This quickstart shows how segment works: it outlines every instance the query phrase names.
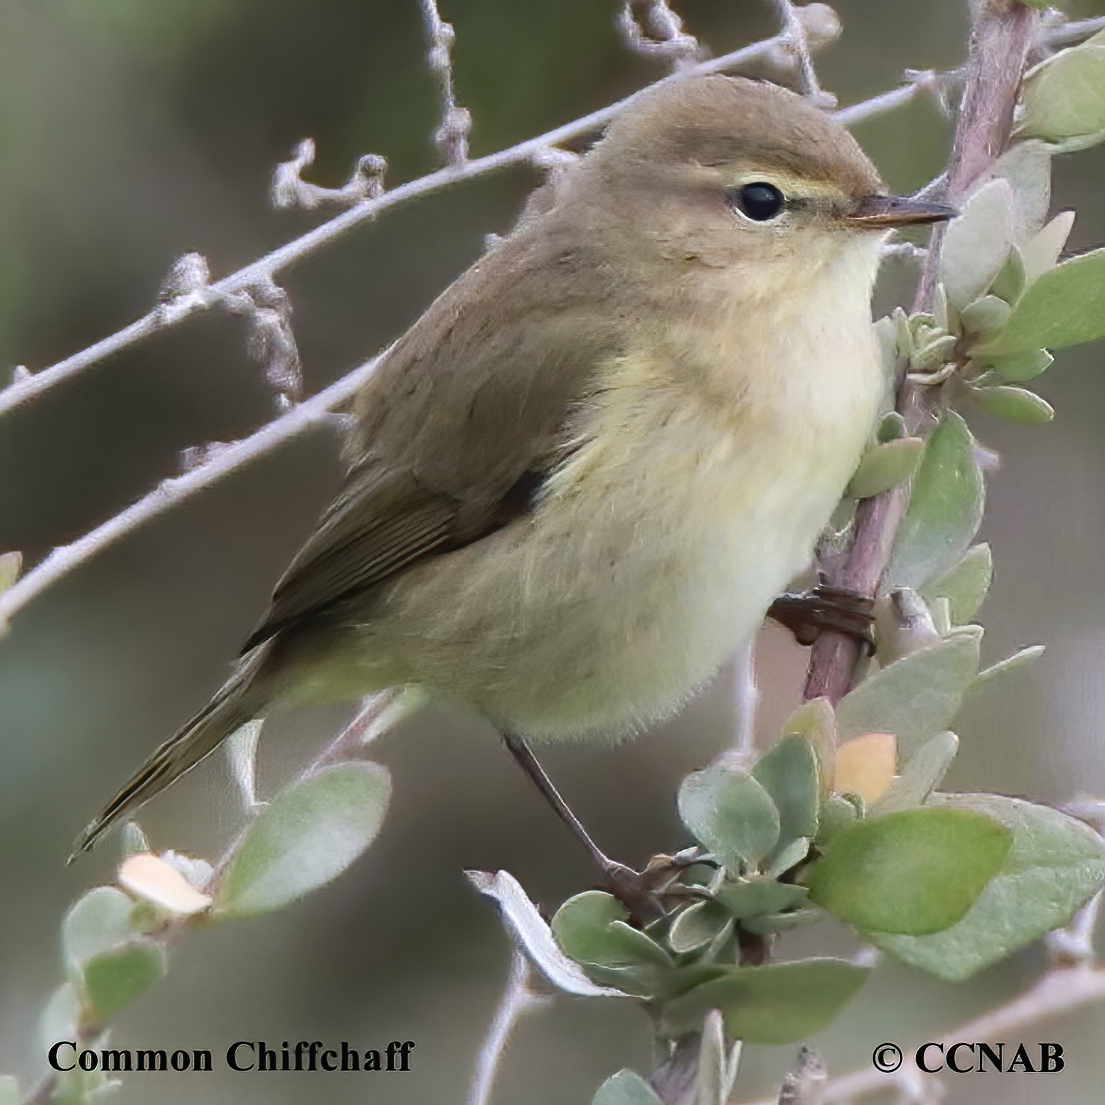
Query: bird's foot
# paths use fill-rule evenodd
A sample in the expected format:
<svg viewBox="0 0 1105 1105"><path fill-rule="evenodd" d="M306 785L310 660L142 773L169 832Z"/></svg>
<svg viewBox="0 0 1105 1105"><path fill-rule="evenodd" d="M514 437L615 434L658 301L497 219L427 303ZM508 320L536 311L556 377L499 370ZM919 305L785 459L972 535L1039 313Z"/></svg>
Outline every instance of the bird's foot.
<svg viewBox="0 0 1105 1105"><path fill-rule="evenodd" d="M767 610L768 616L791 631L800 645L811 645L823 630L831 630L855 637L871 656L875 653L873 599L849 590L821 584L801 594L785 594L778 597Z"/></svg>

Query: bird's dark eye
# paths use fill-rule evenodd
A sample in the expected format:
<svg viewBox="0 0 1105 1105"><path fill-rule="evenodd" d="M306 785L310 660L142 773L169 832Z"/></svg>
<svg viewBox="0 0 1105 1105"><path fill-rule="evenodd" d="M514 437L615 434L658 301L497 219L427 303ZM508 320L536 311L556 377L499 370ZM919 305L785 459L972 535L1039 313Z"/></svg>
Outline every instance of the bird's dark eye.
<svg viewBox="0 0 1105 1105"><path fill-rule="evenodd" d="M730 203L743 214L754 221L766 221L774 218L783 210L785 198L779 189L773 185L765 182L753 182L742 186L730 192Z"/></svg>

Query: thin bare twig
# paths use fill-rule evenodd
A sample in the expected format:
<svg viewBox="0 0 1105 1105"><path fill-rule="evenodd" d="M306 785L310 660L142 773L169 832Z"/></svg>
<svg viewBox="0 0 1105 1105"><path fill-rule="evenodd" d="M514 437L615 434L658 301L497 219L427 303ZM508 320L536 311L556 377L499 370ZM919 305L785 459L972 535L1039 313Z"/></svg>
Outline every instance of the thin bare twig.
<svg viewBox="0 0 1105 1105"><path fill-rule="evenodd" d="M806 22L790 0L772 0L784 37L783 49L793 56L800 93L820 106L831 108L836 106L836 97L822 91L812 62Z"/></svg>
<svg viewBox="0 0 1105 1105"><path fill-rule="evenodd" d="M210 286L206 295L182 298L170 312L162 304L122 330L53 365L34 373L16 373L12 384L0 391L0 415L29 403L80 372L183 322L187 317L261 283L319 251L382 212L461 180L472 180L514 165L530 163L542 157L549 148L597 131L633 100L632 96L516 145L460 165L446 167L367 199L311 231ZM787 38L780 34L694 66L684 72L701 74L733 70L769 56ZM920 90L916 83L837 113L846 125L910 101Z"/></svg>
<svg viewBox="0 0 1105 1105"><path fill-rule="evenodd" d="M433 136L434 143L452 168L461 168L468 159L468 137L472 124L471 114L468 110L457 105L454 92L451 52L456 36L452 25L441 20L435 0L422 0L423 15L430 44L428 64L439 85L442 119Z"/></svg>
<svg viewBox="0 0 1105 1105"><path fill-rule="evenodd" d="M511 1034L520 1018L526 1013L546 1004L551 1000L548 996L535 993L530 988L533 971L527 956L516 946L513 952L507 984L478 1057L474 1076L467 1099L467 1105L486 1105L490 1100L491 1089Z"/></svg>
<svg viewBox="0 0 1105 1105"><path fill-rule="evenodd" d="M684 70L705 55L696 38L683 30L682 20L669 6L666 0L626 0L615 19L615 24L625 45L634 52L668 61L676 71Z"/></svg>
<svg viewBox="0 0 1105 1105"><path fill-rule="evenodd" d="M75 568L154 518L310 428L327 424L332 410L346 402L369 378L386 355L385 351L359 367L329 387L270 423L250 437L221 449L213 459L184 475L164 481L142 499L69 545L57 547L39 564L0 596L0 633L12 615Z"/></svg>
<svg viewBox="0 0 1105 1105"><path fill-rule="evenodd" d="M733 668L733 689L736 719L733 751L736 755L738 766L746 766L752 762L755 752L755 717L760 695L755 682L755 636L748 640L735 657Z"/></svg>

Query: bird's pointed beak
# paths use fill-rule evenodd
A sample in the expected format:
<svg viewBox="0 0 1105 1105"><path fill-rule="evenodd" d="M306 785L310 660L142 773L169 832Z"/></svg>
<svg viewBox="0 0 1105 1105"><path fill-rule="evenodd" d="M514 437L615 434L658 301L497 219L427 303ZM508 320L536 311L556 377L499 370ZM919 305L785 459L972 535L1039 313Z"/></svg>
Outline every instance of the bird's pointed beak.
<svg viewBox="0 0 1105 1105"><path fill-rule="evenodd" d="M872 195L862 199L845 220L848 226L859 229L885 230L904 226L934 223L949 220L960 213L950 206L903 197Z"/></svg>

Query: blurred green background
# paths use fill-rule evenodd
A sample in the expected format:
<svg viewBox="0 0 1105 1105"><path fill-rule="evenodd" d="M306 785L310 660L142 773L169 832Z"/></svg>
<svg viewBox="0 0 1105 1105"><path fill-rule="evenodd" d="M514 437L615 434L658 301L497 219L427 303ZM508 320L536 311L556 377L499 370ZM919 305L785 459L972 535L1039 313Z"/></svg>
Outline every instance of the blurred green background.
<svg viewBox="0 0 1105 1105"><path fill-rule="evenodd" d="M415 0L0 0L0 364L43 368L146 312L171 261L189 249L204 253L217 279L320 221L317 215L271 211L266 196L271 170L307 134L319 144L312 180L337 186L362 152L385 154L392 186L432 169L436 100ZM347 1040L362 1048L417 1041L410 1075L168 1075L125 1082L121 1102L461 1102L508 967L509 944L492 910L464 883L462 868L508 869L547 907L595 881L581 853L502 753L492 732L471 720L431 711L382 740L376 755L394 771L394 804L375 847L339 882L278 915L192 934L173 951L169 978L117 1018L114 1047L208 1047L220 1055L233 1040ZM338 441L319 430L195 499L74 573L18 616L0 654L0 1070L37 1078L46 1064L35 1021L60 976L57 927L69 902L112 873L114 840L66 870L71 838L153 745L175 729L219 683L278 575L338 485ZM1104 790L1105 634L1102 347L1063 352L1039 389L1059 411L1054 427L1030 430L973 418L975 433L1001 454L982 534L995 546L996 583L982 614L989 662L1036 641L1049 647L1037 667L970 703L957 724L963 743L950 788L995 790L1050 802ZM242 321L212 313L108 362L0 421L0 549L21 549L30 564L113 514L178 469L184 446L245 437L273 414L260 371L245 358ZM485 233L506 231L536 176L517 169L389 212L284 277L311 392L396 337L479 252ZM474 112L473 154L487 153L596 109L661 74L618 44L609 0L442 0L443 16L456 25L456 94ZM548 766L603 847L630 864L686 843L673 813L677 780L725 746L733 724L725 676L670 725L621 749L551 751ZM648 1066L648 1021L629 1005L564 1000L524 1022L508 1055L496 1101L526 1105L582 1105L614 1069ZM844 37L819 57L821 82L847 105L894 86L904 68L950 68L962 59L967 24L964 0L840 0ZM837 1073L866 1064L876 1043L922 1041L1016 991L1043 965L1037 948L958 987L885 966L835 1026L816 1041ZM949 1081L950 1103L1088 1102L1101 1094L1103 1013L1094 1011L1023 1032L1020 1038L1063 1042L1068 1069L1046 1080L979 1075ZM242 823L222 757L214 756L141 814L153 844L214 858ZM856 129L894 192L917 189L943 166L951 130L932 102L924 101ZM770 5L750 0L682 0L686 25L718 54L772 33ZM1072 246L1105 241L1101 148L1056 161L1054 208L1078 208ZM345 715L313 710L268 726L261 753L261 788L271 791L308 759ZM759 641L762 741L796 701L805 653L770 627ZM768 1093L793 1059L793 1048L749 1048L738 1096ZM890 262L879 307L908 300L912 270ZM817 928L802 939L805 949L852 948L844 933ZM1076 18L1101 11L1091 3L1067 8Z"/></svg>

